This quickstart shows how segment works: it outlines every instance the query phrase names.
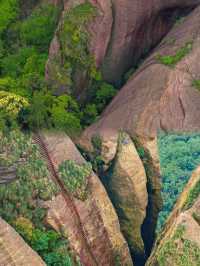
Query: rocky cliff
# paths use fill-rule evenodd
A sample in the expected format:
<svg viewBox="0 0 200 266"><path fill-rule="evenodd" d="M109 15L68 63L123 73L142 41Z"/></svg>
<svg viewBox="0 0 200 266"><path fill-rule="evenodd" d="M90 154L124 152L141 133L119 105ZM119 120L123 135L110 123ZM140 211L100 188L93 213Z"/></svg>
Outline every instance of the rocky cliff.
<svg viewBox="0 0 200 266"><path fill-rule="evenodd" d="M47 108L44 118L50 113L56 112L62 123L62 114L71 114L72 105L77 105L76 115L80 121L84 112L84 104L96 105L91 100L95 91L105 82L112 84L121 89L94 124L86 128L79 140L80 150L86 155L84 159L70 138L66 134L41 132L34 134L32 140L10 134L5 143L0 141L1 164L0 169L0 216L14 225L29 243L39 238L33 235L39 233L45 237L53 232L59 240L65 241L62 249L58 251L59 256L70 252L74 264L80 260L84 266L103 266L132 265L163 266L167 265L178 266L200 266L200 212L199 185L200 167L195 171L180 197L163 230L155 242L155 232L158 215L162 206L159 155L157 149L157 136L159 131L170 132L192 132L200 130L200 60L200 0L171 0L167 1L123 0L47 0L41 1L30 1L29 6L22 0L22 17L28 17L32 9L39 3L51 3L58 7L60 16L56 31L50 46L45 75L54 97L61 94L71 94L78 102L64 102L52 111ZM43 261L30 249L10 226L0 219L0 243L2 247L0 254L0 265L45 265ZM70 126L70 116L63 122ZM28 127L26 115L22 125ZM108 99L100 98L100 104L105 100L105 105ZM57 98L54 103L52 98L51 109L57 102ZM49 123L55 124L50 115ZM28 252L29 256L22 256L23 252ZM94 138L98 142L95 148ZM87 120L85 126L91 123ZM96 155L94 149L99 149Z"/></svg>
<svg viewBox="0 0 200 266"><path fill-rule="evenodd" d="M166 223L164 230L158 238L156 242L152 253L149 259L146 264L148 266L152 266L156 265L160 266L171 265L175 266L184 265L189 265L193 266L200 265L200 198L200 167L198 167L193 173L189 181L184 190L180 196L173 210Z"/></svg>
<svg viewBox="0 0 200 266"><path fill-rule="evenodd" d="M195 83L199 78L199 37L200 9L196 8L193 12L180 23L174 26L167 36L163 40L160 45L156 48L124 86L103 113L99 121L87 129L83 134L83 138L91 138L92 135L99 134L107 141L120 129L128 131L130 135L138 134L138 135L149 139L154 138L159 130L170 131L170 130L179 131L194 131L200 129L199 118L198 120L200 110L199 105L200 96L197 85L195 88Z"/></svg>
<svg viewBox="0 0 200 266"><path fill-rule="evenodd" d="M145 250L141 232L142 225L146 216L146 211L148 199L147 186L147 179L145 170L133 142L127 134L121 133L119 137L118 144L117 153L115 158L113 162L107 178L108 186L109 193L112 200L117 211L121 226L122 231L128 242L132 254L136 261L141 260L145 258Z"/></svg>
<svg viewBox="0 0 200 266"><path fill-rule="evenodd" d="M128 0L124 1L119 0L111 1L110 0L96 1L91 0L90 2L96 9L94 16L87 24L87 28L90 34L88 41L88 51L94 58L96 67L102 70L104 80L113 84L120 86L123 76L131 67L135 66L139 59L158 43L161 39L169 30L179 15L186 13L199 4L199 0L171 1L164 2L158 1L154 2L138 1L136 0L132 1ZM49 57L46 70L46 78L59 89L59 92L66 91L68 85L66 79L61 81L61 77L65 60L63 56L63 49L65 49L66 45L63 46L59 36L59 32L65 16L72 9L76 6L86 1L64 1L64 9L57 32L53 40L50 48ZM75 73L74 80L78 88L79 93L88 87L88 75L79 71L75 65L70 70ZM70 42L69 34L62 32L62 38ZM126 13L126 19L123 18Z"/></svg>
<svg viewBox="0 0 200 266"><path fill-rule="evenodd" d="M20 266L24 265L28 266L42 266L46 265L38 255L36 252L34 252L16 232L13 228L2 219L0 217L0 265L4 266L8 266L13 265Z"/></svg>
<svg viewBox="0 0 200 266"><path fill-rule="evenodd" d="M83 201L74 197L67 198L67 194L65 190L52 201L48 205L49 208L46 220L53 228L65 234L68 238L72 247L79 256L84 265L116 265L116 263L120 263L120 265L132 265L132 263L127 244L121 233L117 215L107 195L105 190L96 175L93 173L88 177L87 192L87 198ZM73 143L65 134L43 134L44 143L48 151L49 157L56 170L57 171L60 164L67 160L72 160L81 165L85 162Z"/></svg>

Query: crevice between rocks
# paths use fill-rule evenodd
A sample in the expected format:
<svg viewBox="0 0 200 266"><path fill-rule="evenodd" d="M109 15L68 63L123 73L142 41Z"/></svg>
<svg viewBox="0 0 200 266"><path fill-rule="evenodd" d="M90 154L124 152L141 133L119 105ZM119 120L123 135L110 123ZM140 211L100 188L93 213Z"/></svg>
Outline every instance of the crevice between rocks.
<svg viewBox="0 0 200 266"><path fill-rule="evenodd" d="M130 72L131 74L135 73L142 64L149 56L154 50L163 47L168 44L162 41L176 23L188 15L194 10L197 5L193 5L195 6L185 8L175 7L162 10L157 14L153 16L142 24L140 28L139 32L143 32L144 36L142 37L147 40L146 41L140 49L141 51L137 57L130 63L128 68L124 71L123 77L120 85L123 86L126 82L127 81L126 74ZM154 36L153 31L155 31L155 29L159 27L159 25L167 28L163 32L158 40L152 40L150 41L148 40ZM142 43L140 40L140 45L142 45ZM149 26L147 28L147 22Z"/></svg>

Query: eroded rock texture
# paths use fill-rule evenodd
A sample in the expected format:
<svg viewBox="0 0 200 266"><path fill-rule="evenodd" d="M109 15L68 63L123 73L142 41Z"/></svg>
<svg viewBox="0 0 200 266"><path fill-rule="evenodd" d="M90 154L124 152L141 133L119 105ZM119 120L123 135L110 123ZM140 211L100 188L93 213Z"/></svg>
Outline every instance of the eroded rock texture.
<svg viewBox="0 0 200 266"><path fill-rule="evenodd" d="M177 24L164 39L161 44L157 47L147 60L142 64L138 71L134 74L120 91L103 113L99 121L87 129L83 135L83 139L90 139L92 135L99 134L107 141L121 129L126 130L131 136L138 135L150 139L156 137L158 130L171 131L192 131L199 130L200 126L200 120L198 119L200 114L200 93L193 85L194 79L199 79L200 65L199 57L200 55L200 32L199 28L200 20L200 8L198 7L181 23ZM188 45L192 47L177 63L171 66L163 64L159 60L159 56L165 56L169 55L172 58L178 54L182 48L183 50Z"/></svg>
<svg viewBox="0 0 200 266"><path fill-rule="evenodd" d="M42 260L37 253L32 250L24 241L14 229L2 219L0 217L0 265L3 266L35 266L44 266L46 265Z"/></svg>
<svg viewBox="0 0 200 266"><path fill-rule="evenodd" d="M113 163L108 179L108 184L111 198L117 211L121 226L122 231L125 237L129 244L130 250L132 254L136 261L140 260L141 262L145 256L145 249L141 233L142 225L146 216L146 211L148 198L147 189L147 179L145 171L143 164L131 139L127 134L121 133L119 137L117 152L116 156Z"/></svg>
<svg viewBox="0 0 200 266"><path fill-rule="evenodd" d="M96 66L102 70L103 76L106 81L116 85L120 86L124 74L137 63L141 56L147 53L147 51L157 44L160 39L167 33L174 22L178 14L188 10L199 4L200 0L178 0L162 1L158 0L154 1L126 0L102 0L90 0L89 2L97 8L97 12L95 17L88 25L88 31L90 32L89 49L95 60ZM59 78L54 77L59 68L54 66L56 60L62 65L61 50L57 34L56 33L50 48L49 57L46 70L46 78L53 84L59 84ZM75 76L75 84L79 94L88 86L86 73L81 73L77 72ZM68 10L74 6L85 2L84 0L74 1L64 1L64 7L63 16ZM66 92L67 86L61 84L59 89L59 93ZM67 35L61 37L67 40ZM61 16L61 23L63 18Z"/></svg>
<svg viewBox="0 0 200 266"><path fill-rule="evenodd" d="M77 252L81 260L84 265L116 265L116 263L120 263L120 265L132 265L132 263L127 244L121 233L117 216L103 186L95 174L94 173L89 177L88 184L88 197L84 202L73 197L73 205L76 210L76 215L66 200L65 193L62 193L49 203L48 208L47 223L51 225L54 229L60 231L67 236L73 249ZM58 169L59 164L65 160L73 160L80 164L84 163L84 160L70 139L66 135L52 134L44 134L44 141L52 161L56 169ZM83 238L81 234L80 227L81 226L84 234Z"/></svg>
<svg viewBox="0 0 200 266"><path fill-rule="evenodd" d="M170 265L174 266L181 265L189 265L194 266L200 264L200 256L199 258L200 250L200 188L200 167L198 167L193 173L189 181L184 190L180 196L172 212L167 221L164 229L156 242L152 253L146 264L148 266L161 266Z"/></svg>

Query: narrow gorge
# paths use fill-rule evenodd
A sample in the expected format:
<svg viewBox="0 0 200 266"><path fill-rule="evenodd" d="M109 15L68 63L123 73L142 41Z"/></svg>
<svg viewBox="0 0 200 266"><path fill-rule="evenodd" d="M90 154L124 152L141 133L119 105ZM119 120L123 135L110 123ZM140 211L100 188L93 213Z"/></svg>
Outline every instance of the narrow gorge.
<svg viewBox="0 0 200 266"><path fill-rule="evenodd" d="M0 0L0 206L0 266L38 266L42 265L57 266L200 266L200 59L200 0L156 0L152 1L136 0Z"/></svg>

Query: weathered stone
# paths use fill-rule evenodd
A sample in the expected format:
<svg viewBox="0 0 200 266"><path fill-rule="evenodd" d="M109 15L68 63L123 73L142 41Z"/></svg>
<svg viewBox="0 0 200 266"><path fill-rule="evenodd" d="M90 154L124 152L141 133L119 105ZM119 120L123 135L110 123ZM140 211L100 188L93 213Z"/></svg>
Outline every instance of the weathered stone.
<svg viewBox="0 0 200 266"><path fill-rule="evenodd" d="M189 194L194 187L200 182L200 166L192 173L192 176L179 197L176 204L165 225L164 229L159 236L156 242L152 253L145 266L160 266L161 257L165 256L162 264L163 266L168 265L177 266L177 254L182 252L183 256L186 251L182 251L184 241L190 241L198 250L198 254L191 259L190 265L199 265L200 244L200 220L198 220L198 216L200 219L200 194L194 198L194 202L190 208L188 209L185 207L188 199ZM180 238L175 236L178 228L179 231L181 227L184 231ZM172 246L172 240L173 242L175 237L175 248L170 251L170 249ZM167 253L164 253L164 248L167 247L168 244L168 248ZM187 249L192 248L187 243ZM190 256L190 250L188 255L186 256Z"/></svg>
<svg viewBox="0 0 200 266"><path fill-rule="evenodd" d="M42 266L46 265L42 260L37 253L32 250L24 241L16 231L8 224L2 219L0 217L0 265L3 266Z"/></svg>
<svg viewBox="0 0 200 266"><path fill-rule="evenodd" d="M142 225L146 216L146 210L148 198L147 189L146 182L147 184L147 179L144 167L133 143L129 136L125 133L121 133L119 137L117 152L116 156L113 163L111 172L109 175L109 187L110 195L116 208L120 222L122 231L124 235L128 242L131 252L133 256L136 260L140 260L144 259L145 255L145 250L143 240L141 235L141 231Z"/></svg>
<svg viewBox="0 0 200 266"><path fill-rule="evenodd" d="M200 122L199 118L200 114L200 93L193 85L193 81L200 78L199 74L200 70L200 63L199 59L200 53L200 31L199 27L200 21L200 8L198 7L181 23L175 26L147 60L141 66L137 72L132 76L124 87L120 91L103 113L100 119L93 125L86 129L82 137L82 141L86 142L90 138L98 133L102 138L108 140L121 129L128 132L131 136L138 135L149 140L154 139L159 130L170 131L195 131L200 129ZM173 56L189 43L193 48L175 65L171 67L163 64L158 60L158 56L170 55Z"/></svg>
<svg viewBox="0 0 200 266"><path fill-rule="evenodd" d="M46 221L56 229L67 235L73 249L77 252L81 259L86 265L90 265L87 258L88 250L89 249L96 261L98 265L115 265L115 259L116 260L123 265L132 265L132 263L127 244L121 233L118 219L114 209L108 197L104 188L96 175L94 173L89 177L88 195L87 199L83 201L73 198L73 204L79 217L80 221L75 217L73 212L68 203L66 202L64 194L57 196L53 201L49 203L49 209ZM44 134L44 141L48 150L51 159L56 169L58 169L60 163L66 160L73 160L78 163L81 164L85 162L73 143L65 134ZM81 237L78 225L79 221L81 224L86 238L87 248L84 244Z"/></svg>
<svg viewBox="0 0 200 266"><path fill-rule="evenodd" d="M146 2L145 0L141 1L135 0L113 0L90 0L89 2L97 7L97 15L88 26L88 31L90 32L89 49L91 53L95 58L96 66L102 70L103 76L106 81L120 86L123 75L138 62L139 58L151 48L157 44L160 40L169 30L173 24L179 11L192 8L200 3L200 0L179 0L161 1L159 0ZM50 82L54 84L58 81L52 71L50 71L54 66L56 58L59 58L60 49L55 49L55 46L52 44L49 55L49 59L47 64L46 77ZM84 0L71 1L64 1L65 10L64 10L63 14L76 5L85 2ZM82 93L86 88L87 83L83 82L81 87L77 90ZM63 86L59 92L66 91L66 87L63 83ZM67 39L67 36L62 36Z"/></svg>

